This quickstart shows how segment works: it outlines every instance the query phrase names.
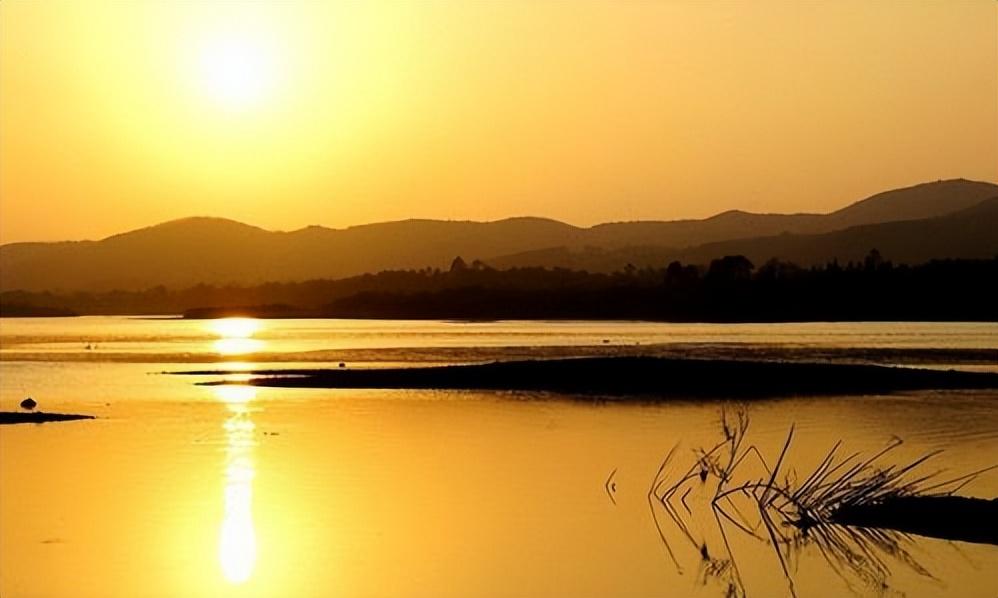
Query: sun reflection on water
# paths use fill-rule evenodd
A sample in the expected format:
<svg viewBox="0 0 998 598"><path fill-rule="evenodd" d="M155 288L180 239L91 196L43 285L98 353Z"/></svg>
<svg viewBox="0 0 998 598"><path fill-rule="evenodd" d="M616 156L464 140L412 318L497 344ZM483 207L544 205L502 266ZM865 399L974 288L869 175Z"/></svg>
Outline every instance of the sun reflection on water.
<svg viewBox="0 0 998 598"><path fill-rule="evenodd" d="M231 415L223 424L227 441L224 477L224 495L223 516L219 536L219 562L224 579L233 584L240 584L248 580L252 574L257 558L256 536L252 515L252 498L255 469L253 454L255 426L251 418L249 403L256 397L256 389L251 386L236 385L228 386L214 386L216 397L227 405Z"/></svg>
<svg viewBox="0 0 998 598"><path fill-rule="evenodd" d="M220 337L213 343L214 351L222 355L244 355L260 351L264 345L263 341L252 337L261 327L261 321L251 318L234 317L211 320L208 325L210 330Z"/></svg>

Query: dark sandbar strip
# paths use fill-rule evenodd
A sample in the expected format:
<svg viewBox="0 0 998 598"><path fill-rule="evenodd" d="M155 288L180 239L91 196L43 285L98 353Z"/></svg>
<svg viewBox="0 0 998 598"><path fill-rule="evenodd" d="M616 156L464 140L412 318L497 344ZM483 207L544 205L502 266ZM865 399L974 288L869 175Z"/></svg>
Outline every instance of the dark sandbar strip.
<svg viewBox="0 0 998 598"><path fill-rule="evenodd" d="M34 412L0 412L0 425L9 424L32 423L40 423L89 419L95 419L92 415Z"/></svg>
<svg viewBox="0 0 998 598"><path fill-rule="evenodd" d="M684 397L738 397L849 394L875 394L907 390L940 389L998 389L998 374L843 364L732 360L710 360L640 357L598 357L569 359L510 361L476 365L353 370L349 369L277 369L253 371L255 376L245 383L258 386L300 388L485 390L541 391L606 395L650 395ZM219 375L231 372L208 370L187 374ZM234 383L225 380L201 383L210 385Z"/></svg>

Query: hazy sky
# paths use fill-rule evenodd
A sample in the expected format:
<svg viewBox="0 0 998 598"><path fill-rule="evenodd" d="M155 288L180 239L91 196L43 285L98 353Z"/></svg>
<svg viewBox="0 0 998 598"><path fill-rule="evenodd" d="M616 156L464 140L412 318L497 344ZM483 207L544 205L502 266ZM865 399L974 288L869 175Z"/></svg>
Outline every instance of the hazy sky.
<svg viewBox="0 0 998 598"><path fill-rule="evenodd" d="M182 216L220 215L277 230L316 224L338 226L402 218L495 219L513 215L549 216L580 225L615 220L703 217L732 207L758 211L828 211L877 191L946 177L998 181L998 3L992 1L766 2L538 2L256 3L7 1L0 5L0 241L96 238Z"/></svg>

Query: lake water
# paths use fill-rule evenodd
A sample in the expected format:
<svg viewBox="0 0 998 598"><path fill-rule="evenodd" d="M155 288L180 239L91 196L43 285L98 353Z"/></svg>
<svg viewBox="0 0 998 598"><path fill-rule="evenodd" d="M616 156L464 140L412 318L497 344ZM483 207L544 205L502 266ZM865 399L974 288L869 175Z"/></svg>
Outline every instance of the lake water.
<svg viewBox="0 0 998 598"><path fill-rule="evenodd" d="M998 596L998 547L893 534L881 544L856 543L853 568L813 539L782 547L789 578L765 535L755 538L703 509L704 488L695 480L675 522L647 494L666 455L679 445L663 473L670 480L681 477L694 461L693 450L719 442L721 410L738 408L722 400L635 404L535 393L283 389L194 385L198 378L162 374L215 363L232 371L297 365L358 367L640 351L778 355L781 351L857 349L863 359L925 349L998 349L998 324L908 323L725 325L549 322L213 321L97 317L72 319L0 319L0 410L15 410L20 399L32 395L44 411L94 414L96 420L0 427L0 597L125 596L496 596L725 596L734 577L749 596L799 595ZM960 475L998 462L998 392L949 392L756 401L747 406L750 441L774 461L792 424L796 430L786 461L803 479L840 439L846 452L874 453L899 436L905 443L887 456L885 464L902 463L943 448L923 469ZM961 490L962 495L998 497L998 472L990 472ZM995 364L948 362L939 358L925 365L995 370Z"/></svg>

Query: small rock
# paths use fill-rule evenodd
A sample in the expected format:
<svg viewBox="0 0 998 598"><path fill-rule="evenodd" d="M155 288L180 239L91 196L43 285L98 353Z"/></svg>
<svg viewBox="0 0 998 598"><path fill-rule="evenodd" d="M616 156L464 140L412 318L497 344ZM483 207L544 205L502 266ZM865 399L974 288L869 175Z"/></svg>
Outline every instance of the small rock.
<svg viewBox="0 0 998 598"><path fill-rule="evenodd" d="M29 396L20 403L20 407L21 407L27 410L32 410L37 406L37 402Z"/></svg>
<svg viewBox="0 0 998 598"><path fill-rule="evenodd" d="M345 368L346 366L347 365L343 362L340 362L338 365L339 368Z"/></svg>

